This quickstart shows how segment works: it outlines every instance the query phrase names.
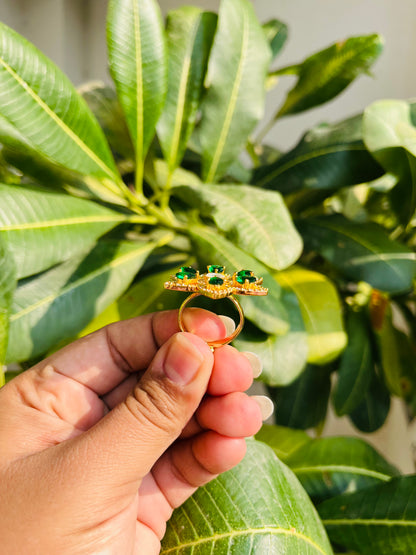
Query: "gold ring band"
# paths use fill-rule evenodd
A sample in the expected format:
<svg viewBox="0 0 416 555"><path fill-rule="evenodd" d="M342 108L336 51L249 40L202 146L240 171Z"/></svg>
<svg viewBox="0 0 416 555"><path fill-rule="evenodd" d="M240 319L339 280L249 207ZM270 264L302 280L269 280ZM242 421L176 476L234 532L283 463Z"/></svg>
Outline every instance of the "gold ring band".
<svg viewBox="0 0 416 555"><path fill-rule="evenodd" d="M243 328L244 324L244 316L242 308L238 300L234 296L230 295L230 296L225 297L233 303L237 310L239 315L239 322L232 334L231 334L224 338L211 341L207 341L207 344L213 349L226 345L233 341L239 334ZM193 293L187 297L180 307L179 311L178 318L179 327L181 331L185 332L189 331L184 324L183 319L183 314L184 310L191 301L195 298L201 296L205 296L200 293Z"/></svg>

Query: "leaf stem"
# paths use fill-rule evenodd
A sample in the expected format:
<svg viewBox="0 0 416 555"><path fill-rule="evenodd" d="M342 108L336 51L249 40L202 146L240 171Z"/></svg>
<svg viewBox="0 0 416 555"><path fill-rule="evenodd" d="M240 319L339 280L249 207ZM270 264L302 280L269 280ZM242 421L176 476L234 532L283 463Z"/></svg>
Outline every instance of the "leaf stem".
<svg viewBox="0 0 416 555"><path fill-rule="evenodd" d="M165 186L162 193L160 201L160 205L162 210L166 210L167 209L169 205L170 195L172 185L173 173L175 171L170 168L169 167L168 175L166 181Z"/></svg>
<svg viewBox="0 0 416 555"><path fill-rule="evenodd" d="M158 240L157 242L157 246L158 248L162 247L171 242L174 238L174 233L170 232L169 232Z"/></svg>
<svg viewBox="0 0 416 555"><path fill-rule="evenodd" d="M254 142L256 144L261 144L265 137L270 131L275 124L276 122L277 117L273 117L258 134Z"/></svg>
<svg viewBox="0 0 416 555"><path fill-rule="evenodd" d="M140 205L144 205L148 202L146 198L143 193L143 184L144 166L143 161L137 160L135 176L135 186L136 196L138 200Z"/></svg>
<svg viewBox="0 0 416 555"><path fill-rule="evenodd" d="M144 195L140 197L129 189L129 187L122 182L122 189L125 196L131 207L134 211L139 212L143 214L145 213L143 207L149 202Z"/></svg>
<svg viewBox="0 0 416 555"><path fill-rule="evenodd" d="M155 225L158 223L158 219L154 216L146 215L132 215L127 218L128 223L144 224Z"/></svg>
<svg viewBox="0 0 416 555"><path fill-rule="evenodd" d="M172 211L169 206L163 209L153 204L147 206L148 213L154 216L157 220L157 222L170 229L173 229L179 231L183 230L184 226L179 222Z"/></svg>

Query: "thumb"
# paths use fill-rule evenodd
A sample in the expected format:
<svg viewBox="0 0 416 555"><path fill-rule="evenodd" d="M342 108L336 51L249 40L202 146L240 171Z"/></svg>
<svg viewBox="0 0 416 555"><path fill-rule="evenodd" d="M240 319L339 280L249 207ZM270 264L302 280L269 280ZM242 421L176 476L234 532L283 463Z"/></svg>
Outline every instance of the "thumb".
<svg viewBox="0 0 416 555"><path fill-rule="evenodd" d="M158 459L180 434L200 403L206 391L213 365L213 355L208 345L199 337L192 333L176 333L158 351L148 369L126 400L111 411L91 429L73 440L77 444L76 451L83 466L82 476L87 479L89 488L93 483L119 487L124 484L132 484L136 488L141 479L147 474Z"/></svg>

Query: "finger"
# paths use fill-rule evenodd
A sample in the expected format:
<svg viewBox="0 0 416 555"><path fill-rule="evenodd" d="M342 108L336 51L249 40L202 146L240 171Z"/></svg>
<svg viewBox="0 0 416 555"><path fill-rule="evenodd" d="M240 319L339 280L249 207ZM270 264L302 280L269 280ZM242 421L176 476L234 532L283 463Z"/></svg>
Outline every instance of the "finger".
<svg viewBox="0 0 416 555"><path fill-rule="evenodd" d="M91 389L98 395L103 395L112 390L127 377L129 373L146 369L155 355L159 347L167 341L171 336L179 331L177 319L179 313L175 310L155 313L115 323L105 327L65 347L34 367L34 371L42 371L46 366L57 369L60 374L68 376ZM206 310L195 308L185 310L183 316L187 329L207 340L213 337L225 337L226 333L225 325L218 316Z"/></svg>
<svg viewBox="0 0 416 555"><path fill-rule="evenodd" d="M243 459L246 451L245 439L224 437L212 431L208 431L192 439L179 442L156 463L152 473L160 489L172 508L180 506L186 499L192 495L197 488L209 482L219 474L231 469ZM141 516L146 512L146 508L143 504L139 509Z"/></svg>
<svg viewBox="0 0 416 555"><path fill-rule="evenodd" d="M149 527L141 522L137 521L136 525L135 546L132 555L154 554L155 555L160 553L161 545L160 540L155 532Z"/></svg>
<svg viewBox="0 0 416 555"><path fill-rule="evenodd" d="M124 381L119 384L112 390L105 395L101 397L102 400L105 404L108 409L111 410L116 406L124 401L132 391L139 381L141 377L139 373L135 373L128 376Z"/></svg>
<svg viewBox="0 0 416 555"><path fill-rule="evenodd" d="M160 539L164 536L166 527L165 523L169 520L174 509L187 500L195 491L199 487L207 483L219 474L232 468L242 460L246 451L245 439L237 439L225 438L213 432L207 432L190 441L182 441L177 444L158 461L152 470L144 479L139 489L140 501L137 517L141 523L154 531Z"/></svg>
<svg viewBox="0 0 416 555"><path fill-rule="evenodd" d="M223 395L235 391L246 391L252 385L253 379L253 370L248 357L241 353L239 353L233 346L227 345L215 350L214 355L214 365L213 370L208 387L208 393L211 395Z"/></svg>
<svg viewBox="0 0 416 555"><path fill-rule="evenodd" d="M215 349L214 354L214 365L210 380L208 387L208 393L212 395L223 395L235 391L245 391L251 386L254 375L258 376L258 370L260 367L260 362L256 355L249 353L240 353L233 347L227 345L221 348ZM128 377L113 390L104 396L102 398L108 408L112 409L126 398L138 381L139 377L135 374ZM203 429L193 416L185 427L181 434L181 438L190 437L198 433Z"/></svg>
<svg viewBox="0 0 416 555"><path fill-rule="evenodd" d="M204 429L211 429L222 435L232 437L244 437L251 436L257 433L261 427L263 417L261 408L255 397L249 397L245 393L235 392L219 397L207 397L197 411L196 418L200 426Z"/></svg>
<svg viewBox="0 0 416 555"><path fill-rule="evenodd" d="M212 395L223 395L235 391L245 391L251 386L254 376L257 376L261 370L261 363L256 355L249 353L240 353L233 347L228 345L214 350L214 365L210 380L208 387L208 393ZM126 379L113 390L103 397L103 400L109 409L113 408L119 403L123 401L131 391L138 381L138 377L134 375ZM202 428L197 419L193 416L182 431L180 437L183 438L189 438L201 432Z"/></svg>
<svg viewBox="0 0 416 555"><path fill-rule="evenodd" d="M78 487L100 489L103 483L109 486L113 485L118 492L120 487L137 488L140 481L150 470L156 461L178 436L197 408L206 391L213 364L213 354L205 341L193 334L187 333L178 333L169 339L156 354L148 370L125 401L118 405L90 430L61 447L65 459L68 450L77 454L78 469L74 463L74 457L71 455L70 474L79 478ZM88 459L88 465L83 464Z"/></svg>
<svg viewBox="0 0 416 555"><path fill-rule="evenodd" d="M261 363L258 357L254 353L246 352L240 353L235 349L228 345L214 350L214 366L208 388L208 394L216 396L221 396L234 391L246 391L252 383L254 377L258 377L261 372ZM194 415L181 433L181 438L188 438L200 433L203 429ZM265 407L267 411L270 407ZM202 403L206 402L203 399Z"/></svg>

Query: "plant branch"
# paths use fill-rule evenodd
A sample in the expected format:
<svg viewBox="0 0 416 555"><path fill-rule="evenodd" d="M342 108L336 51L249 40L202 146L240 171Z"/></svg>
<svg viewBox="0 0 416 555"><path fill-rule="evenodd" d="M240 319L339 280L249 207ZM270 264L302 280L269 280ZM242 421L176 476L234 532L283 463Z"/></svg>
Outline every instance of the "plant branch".
<svg viewBox="0 0 416 555"><path fill-rule="evenodd" d="M149 204L147 208L148 213L155 217L157 221L162 225L170 229L180 231L184 229L184 227L175 216L169 206L162 208L157 206L153 204Z"/></svg>
<svg viewBox="0 0 416 555"><path fill-rule="evenodd" d="M170 194L172 183L173 175L173 171L174 170L170 169L169 170L165 186L162 192L160 201L160 205L162 209L162 210L166 210L169 206Z"/></svg>

